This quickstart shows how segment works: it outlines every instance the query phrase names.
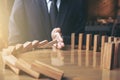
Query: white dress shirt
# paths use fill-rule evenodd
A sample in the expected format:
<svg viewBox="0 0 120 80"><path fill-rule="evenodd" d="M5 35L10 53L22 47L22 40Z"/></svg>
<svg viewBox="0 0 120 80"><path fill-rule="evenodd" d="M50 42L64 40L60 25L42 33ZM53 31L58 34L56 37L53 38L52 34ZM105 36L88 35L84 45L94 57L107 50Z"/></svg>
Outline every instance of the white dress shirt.
<svg viewBox="0 0 120 80"><path fill-rule="evenodd" d="M50 12L51 0L46 0L48 9L49 14ZM57 0L56 4L57 6L58 11L59 11L61 0Z"/></svg>

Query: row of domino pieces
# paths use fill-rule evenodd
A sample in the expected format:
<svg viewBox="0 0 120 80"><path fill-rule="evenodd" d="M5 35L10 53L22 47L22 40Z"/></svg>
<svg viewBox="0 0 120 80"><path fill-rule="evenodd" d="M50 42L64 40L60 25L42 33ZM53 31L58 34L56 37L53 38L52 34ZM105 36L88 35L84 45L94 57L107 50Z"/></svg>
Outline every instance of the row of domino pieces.
<svg viewBox="0 0 120 80"><path fill-rule="evenodd" d="M95 34L93 39L95 40L92 40L92 34L86 34L86 35L82 33L79 34L78 43L78 50L82 50L83 48L83 40L86 41L86 48L85 46L86 51L87 51L91 50L92 46L92 41L93 43L93 51L96 52L98 51L99 47L103 48L101 47L103 46L105 42L115 42L120 41L120 37L116 37L110 36L109 37L104 35L100 38L100 36L96 34ZM71 36L71 49L74 49L75 47L75 33L72 33ZM86 36L86 39L85 37L86 40L84 40L84 36ZM100 42L101 42L101 43L100 44ZM100 45L101 45L102 46L100 46Z"/></svg>
<svg viewBox="0 0 120 80"><path fill-rule="evenodd" d="M120 39L119 37L115 37L109 36L111 37L103 36L102 35L101 40L99 35L94 35L94 40L93 44L94 42L93 47L93 52L97 52L100 46L101 50L101 53L100 51L101 55L101 67L104 69L109 69L107 70L113 69L120 65L120 63L118 59L120 56L120 50L119 52L120 46ZM86 51L89 51L91 49L92 35L93 34L86 34ZM83 48L82 41L83 43L83 35L85 35L81 33L80 35L79 33L79 35L78 50L82 50ZM75 33L72 33L71 36L71 49L74 49L75 45ZM100 43L101 41L101 45Z"/></svg>
<svg viewBox="0 0 120 80"><path fill-rule="evenodd" d="M3 49L2 53L3 65L4 63L3 67L4 65L4 69L6 65L12 69L16 74L20 74L20 71L23 71L32 76L36 78L40 78L40 74L42 74L49 77L54 79L61 80L62 77L64 73L63 71L58 69L46 64L36 60L36 61L31 64L30 64L22 59L20 59L22 58L18 59L14 56L16 52L17 53L26 52L32 50L34 48L46 48L51 46L56 43L58 42L56 40L54 41L49 42L46 40L40 42L36 40L32 41L34 42L27 42L23 44L18 44L15 46L11 46L6 49Z"/></svg>

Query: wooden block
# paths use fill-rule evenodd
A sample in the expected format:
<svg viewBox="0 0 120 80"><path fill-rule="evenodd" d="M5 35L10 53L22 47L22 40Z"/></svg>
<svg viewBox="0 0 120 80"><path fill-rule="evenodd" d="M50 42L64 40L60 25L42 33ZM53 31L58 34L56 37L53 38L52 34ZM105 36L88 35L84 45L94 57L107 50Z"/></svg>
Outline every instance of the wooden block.
<svg viewBox="0 0 120 80"><path fill-rule="evenodd" d="M38 48L51 48L53 45L54 44L58 43L57 42L57 40L53 40L55 41L50 41L50 42Z"/></svg>
<svg viewBox="0 0 120 80"><path fill-rule="evenodd" d="M107 48L106 52L104 52L103 66L103 69L106 69L111 70L112 69L113 59L114 53L115 43L107 43L107 47L106 50Z"/></svg>
<svg viewBox="0 0 120 80"><path fill-rule="evenodd" d="M6 68L5 59L6 55L7 56L11 54L8 54L7 49L3 49L1 54L2 64L2 69L4 70Z"/></svg>
<svg viewBox="0 0 120 80"><path fill-rule="evenodd" d="M39 45L39 41L38 40L34 40L32 43L33 48L35 48Z"/></svg>
<svg viewBox="0 0 120 80"><path fill-rule="evenodd" d="M107 41L104 45L104 49L103 53L101 57L102 57L101 60L102 58L101 62L102 60L101 64L102 62L101 66L104 70L105 65L106 67L106 61L107 63L106 58L108 51L108 45Z"/></svg>
<svg viewBox="0 0 120 80"><path fill-rule="evenodd" d="M15 64L16 67L30 75L36 78L39 78L40 76L41 75L37 72L31 69L31 65L23 60L22 59L18 59Z"/></svg>
<svg viewBox="0 0 120 80"><path fill-rule="evenodd" d="M112 36L110 37L108 37L108 42L113 42L114 41L114 37Z"/></svg>
<svg viewBox="0 0 120 80"><path fill-rule="evenodd" d="M64 73L62 73L64 72L58 69L43 63L38 61L34 61L36 62L32 64L32 69L44 75L54 79L57 80L61 80L62 77Z"/></svg>
<svg viewBox="0 0 120 80"><path fill-rule="evenodd" d="M32 50L33 46L32 47L32 42L27 41L27 43L26 41L23 45L23 52L29 51Z"/></svg>
<svg viewBox="0 0 120 80"><path fill-rule="evenodd" d="M108 37L106 36L102 36L101 41L101 68L103 64L103 60L104 50L105 42L108 42Z"/></svg>
<svg viewBox="0 0 120 80"><path fill-rule="evenodd" d="M89 51L91 47L92 35L91 34L87 34L86 37L86 51Z"/></svg>
<svg viewBox="0 0 120 80"><path fill-rule="evenodd" d="M15 46L16 52L17 53L19 53L23 51L23 44L18 44Z"/></svg>
<svg viewBox="0 0 120 80"><path fill-rule="evenodd" d="M10 56L5 56L4 58L5 62L5 66L6 65L12 69L14 73L15 72L17 74L21 73L20 72L20 68L19 70L15 65L15 64L17 60L17 58L12 55L8 55Z"/></svg>
<svg viewBox="0 0 120 80"><path fill-rule="evenodd" d="M15 54L16 53L16 49L15 46L10 46L7 48L8 54Z"/></svg>
<svg viewBox="0 0 120 80"><path fill-rule="evenodd" d="M72 33L71 36L71 49L74 49L75 47L75 33Z"/></svg>
<svg viewBox="0 0 120 80"><path fill-rule="evenodd" d="M78 50L82 50L83 40L83 34L81 34L83 33L79 34L79 39L78 46Z"/></svg>
<svg viewBox="0 0 120 80"><path fill-rule="evenodd" d="M40 48L42 48L40 47L48 43L48 40L44 40L38 43L40 44L36 47Z"/></svg>
<svg viewBox="0 0 120 80"><path fill-rule="evenodd" d="M94 42L93 51L95 52L99 51L99 35L94 35Z"/></svg>
<svg viewBox="0 0 120 80"><path fill-rule="evenodd" d="M19 51L23 49L23 44L17 44L15 47L16 50Z"/></svg>
<svg viewBox="0 0 120 80"><path fill-rule="evenodd" d="M118 56L120 48L120 42L116 42L115 45L115 47L113 59L113 63L112 68L117 68L118 66Z"/></svg>
<svg viewBox="0 0 120 80"><path fill-rule="evenodd" d="M114 37L114 42L118 42L119 40L119 38L118 37Z"/></svg>

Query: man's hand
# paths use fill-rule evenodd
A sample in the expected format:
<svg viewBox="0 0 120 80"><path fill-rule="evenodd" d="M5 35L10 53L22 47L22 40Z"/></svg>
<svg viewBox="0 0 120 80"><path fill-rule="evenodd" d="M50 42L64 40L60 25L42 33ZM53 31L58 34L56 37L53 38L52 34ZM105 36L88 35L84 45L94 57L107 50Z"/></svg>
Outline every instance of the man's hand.
<svg viewBox="0 0 120 80"><path fill-rule="evenodd" d="M59 49L63 48L64 46L64 44L63 39L61 35L63 35L61 33L61 29L59 28L54 28L51 33L51 36L53 40L57 40L59 42L56 44L54 44L55 47Z"/></svg>

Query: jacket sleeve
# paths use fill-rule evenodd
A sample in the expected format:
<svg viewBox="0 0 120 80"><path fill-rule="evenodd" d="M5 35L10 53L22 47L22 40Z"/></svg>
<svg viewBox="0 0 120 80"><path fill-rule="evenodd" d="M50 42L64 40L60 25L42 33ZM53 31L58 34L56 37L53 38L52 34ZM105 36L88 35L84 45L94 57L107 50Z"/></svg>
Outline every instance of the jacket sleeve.
<svg viewBox="0 0 120 80"><path fill-rule="evenodd" d="M24 3L23 1L25 0L15 0L12 10L10 17L9 26L9 35L8 42L9 40L9 45L17 44L18 43L22 43L26 40L27 36L27 25L26 18L25 14L26 16L25 12Z"/></svg>

